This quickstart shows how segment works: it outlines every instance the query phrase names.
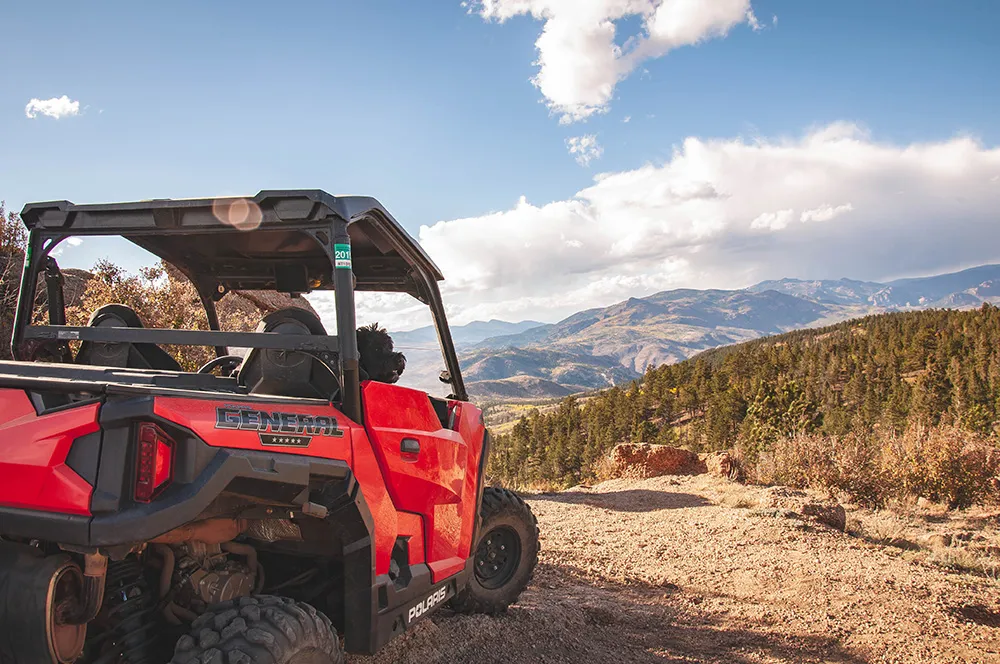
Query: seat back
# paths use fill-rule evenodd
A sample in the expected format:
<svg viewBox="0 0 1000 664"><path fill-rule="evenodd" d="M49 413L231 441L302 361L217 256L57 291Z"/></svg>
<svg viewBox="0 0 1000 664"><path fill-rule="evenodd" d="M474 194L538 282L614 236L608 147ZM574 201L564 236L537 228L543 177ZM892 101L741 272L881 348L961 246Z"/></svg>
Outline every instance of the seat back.
<svg viewBox="0 0 1000 664"><path fill-rule="evenodd" d="M239 371L238 382L252 393L292 397L334 399L340 388L340 380L330 367L337 365L333 357L328 365L306 352L271 349L252 349L247 355ZM283 334L326 336L326 331L318 317L307 310L292 307L273 312L264 317L255 331Z"/></svg>
<svg viewBox="0 0 1000 664"><path fill-rule="evenodd" d="M157 345L146 343L115 343L82 341L75 359L76 364L81 364L119 368L150 369L173 371L181 371L181 367L175 359ZM87 322L89 327L119 327L142 328L143 324L134 309L122 304L107 304L94 311Z"/></svg>

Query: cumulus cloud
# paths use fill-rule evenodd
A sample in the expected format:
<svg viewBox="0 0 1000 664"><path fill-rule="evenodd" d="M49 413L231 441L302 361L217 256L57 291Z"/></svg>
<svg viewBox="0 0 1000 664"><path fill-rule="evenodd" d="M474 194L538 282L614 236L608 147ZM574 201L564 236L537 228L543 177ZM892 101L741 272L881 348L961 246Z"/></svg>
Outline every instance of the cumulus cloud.
<svg viewBox="0 0 1000 664"><path fill-rule="evenodd" d="M598 142L596 135L591 134L575 137L571 137L566 140L566 143L569 153L574 156L577 163L584 167L589 166L591 162L600 158L603 154L603 148Z"/></svg>
<svg viewBox="0 0 1000 664"><path fill-rule="evenodd" d="M80 111L80 102L72 100L64 94L63 96L43 100L35 98L31 99L25 108L25 114L27 118L32 119L42 115L58 119L65 117L78 115Z"/></svg>
<svg viewBox="0 0 1000 664"><path fill-rule="evenodd" d="M756 217L751 223L751 229L781 230L787 227L789 222L793 219L794 211L790 209L786 209L775 212L765 212Z"/></svg>
<svg viewBox="0 0 1000 664"><path fill-rule="evenodd" d="M842 214L852 211L853 207L851 203L848 203L834 207L824 205L814 209L804 211L801 215L800 221L804 223L809 222L823 222L828 221Z"/></svg>
<svg viewBox="0 0 1000 664"><path fill-rule="evenodd" d="M751 8L749 0L572 0L477 0L466 5L484 19L502 22L519 15L528 15L543 22L542 32L536 42L538 71L533 80L552 111L561 115L561 123L573 122L607 110L618 82L630 75L643 61L660 57L674 49L725 35L735 26L744 22L757 31L761 27ZM629 17L640 17L642 30L618 44L616 22Z"/></svg>
<svg viewBox="0 0 1000 664"><path fill-rule="evenodd" d="M57 246L52 252L53 257L57 258L62 256L67 247L74 248L81 246L84 241L82 238L73 236L68 238Z"/></svg>
<svg viewBox="0 0 1000 664"><path fill-rule="evenodd" d="M791 139L686 139L666 162L597 176L593 184L570 198L541 204L522 198L509 209L474 217L440 222L420 228L419 240L448 277L443 287L454 323L493 318L554 320L580 310L676 287L739 288L761 280L785 277L883 279L942 271L1000 260L1000 189L994 180L1000 168L1000 148L986 146L968 136L938 142L895 145L878 142L853 124L837 123ZM381 296L364 302L364 314L402 330L423 308L413 300Z"/></svg>

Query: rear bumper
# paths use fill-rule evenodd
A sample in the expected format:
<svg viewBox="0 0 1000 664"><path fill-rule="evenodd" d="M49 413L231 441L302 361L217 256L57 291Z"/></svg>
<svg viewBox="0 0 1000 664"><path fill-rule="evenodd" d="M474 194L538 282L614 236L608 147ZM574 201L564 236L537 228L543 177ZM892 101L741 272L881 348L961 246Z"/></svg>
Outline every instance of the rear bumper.
<svg viewBox="0 0 1000 664"><path fill-rule="evenodd" d="M113 513L95 515L91 517L59 514L14 508L0 507L0 535L46 540L79 547L101 547L149 541L175 528L196 520L215 498L236 481L243 480L241 487L257 487L258 498L270 498L277 493L290 497L286 502L291 502L301 493L308 490L310 478L320 477L354 483L351 471L345 462L297 458L291 455L267 454L225 450L219 450L197 481L183 486L169 496L149 504L137 504Z"/></svg>

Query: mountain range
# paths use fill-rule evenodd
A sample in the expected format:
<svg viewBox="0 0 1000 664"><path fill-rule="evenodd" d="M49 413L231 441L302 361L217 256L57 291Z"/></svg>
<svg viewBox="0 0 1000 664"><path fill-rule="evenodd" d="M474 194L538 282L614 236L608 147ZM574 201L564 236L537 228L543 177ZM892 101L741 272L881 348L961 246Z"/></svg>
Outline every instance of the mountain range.
<svg viewBox="0 0 1000 664"><path fill-rule="evenodd" d="M670 290L576 313L556 323L481 321L451 328L470 393L480 401L538 400L603 388L638 377L649 366L680 361L707 349L797 329L820 326L875 313L932 308L962 309L1000 301L1000 265L987 265L947 274L881 283L848 279L826 280L785 279L762 282L743 290ZM410 380L423 385L436 378L441 362L432 327L394 334L398 347L408 355Z"/></svg>

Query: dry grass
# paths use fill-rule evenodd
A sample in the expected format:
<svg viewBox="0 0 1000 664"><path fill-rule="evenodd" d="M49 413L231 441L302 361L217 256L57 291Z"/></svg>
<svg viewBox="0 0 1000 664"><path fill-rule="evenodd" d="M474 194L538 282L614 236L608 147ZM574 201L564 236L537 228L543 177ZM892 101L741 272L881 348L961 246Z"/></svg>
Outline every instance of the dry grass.
<svg viewBox="0 0 1000 664"><path fill-rule="evenodd" d="M844 436L799 435L776 442L746 467L750 479L763 484L773 484L815 489L843 495L852 502L869 507L882 507L894 501L903 501L921 497L946 504L953 509L995 503L999 498L997 477L1000 472L1000 451L993 440L955 427L930 428L916 426L901 434L882 430L854 433Z"/></svg>
<svg viewBox="0 0 1000 664"><path fill-rule="evenodd" d="M995 580L1000 580L1000 562L995 558L983 555L975 550L961 547L948 547L950 548L932 549L926 559L927 563L959 573L981 576Z"/></svg>

